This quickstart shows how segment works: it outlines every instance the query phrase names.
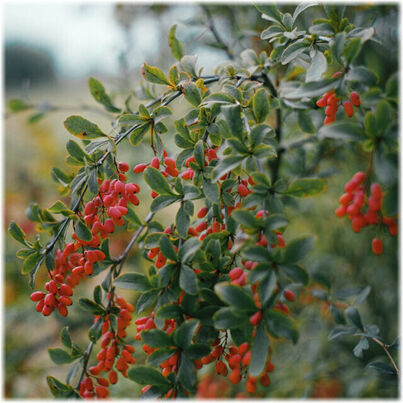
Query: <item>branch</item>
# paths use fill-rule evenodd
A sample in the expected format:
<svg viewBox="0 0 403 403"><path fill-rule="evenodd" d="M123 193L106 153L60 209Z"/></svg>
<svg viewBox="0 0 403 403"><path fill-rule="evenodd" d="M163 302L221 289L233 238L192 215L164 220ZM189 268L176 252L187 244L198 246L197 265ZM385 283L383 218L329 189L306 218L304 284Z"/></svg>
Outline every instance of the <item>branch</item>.
<svg viewBox="0 0 403 403"><path fill-rule="evenodd" d="M398 376L400 377L400 372L398 367L388 350L388 346L386 345L378 339L374 337L372 337L372 340L381 346L389 358L393 365L395 369Z"/></svg>
<svg viewBox="0 0 403 403"><path fill-rule="evenodd" d="M226 53L229 58L229 59L234 60L234 55L232 51L229 47L223 40L216 29L215 25L214 24L212 16L210 11L206 5L202 5L201 7L206 15L207 19L207 24L210 31L213 35L215 39L217 42Z"/></svg>

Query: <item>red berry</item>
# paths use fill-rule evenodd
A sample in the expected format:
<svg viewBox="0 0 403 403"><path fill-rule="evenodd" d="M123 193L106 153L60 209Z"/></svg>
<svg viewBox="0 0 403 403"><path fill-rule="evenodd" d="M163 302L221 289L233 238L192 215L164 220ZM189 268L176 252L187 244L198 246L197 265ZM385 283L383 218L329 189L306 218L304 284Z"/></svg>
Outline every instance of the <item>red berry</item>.
<svg viewBox="0 0 403 403"><path fill-rule="evenodd" d="M285 292L283 293L285 298L289 301L294 301L295 297L293 292L290 290L287 289L283 291Z"/></svg>
<svg viewBox="0 0 403 403"><path fill-rule="evenodd" d="M30 297L31 300L37 302L37 301L41 301L44 298L45 294L44 292L38 291L33 293L32 293Z"/></svg>
<svg viewBox="0 0 403 403"><path fill-rule="evenodd" d="M144 171L148 165L149 164L142 163L137 165L136 165L133 170L134 173L140 173Z"/></svg>
<svg viewBox="0 0 403 403"><path fill-rule="evenodd" d="M348 117L352 117L354 113L354 110L352 105L351 102L347 101L343 103L343 105L345 112Z"/></svg>
<svg viewBox="0 0 403 403"><path fill-rule="evenodd" d="M119 171L123 172L127 172L129 169L129 165L125 162L120 162L118 165L118 167Z"/></svg>
<svg viewBox="0 0 403 403"><path fill-rule="evenodd" d="M359 107L361 103L360 98L357 92L351 92L350 95L350 99L353 105L357 107Z"/></svg>
<svg viewBox="0 0 403 403"><path fill-rule="evenodd" d="M378 238L374 238L372 241L372 250L374 254L378 255L382 254L383 250L383 244L382 240Z"/></svg>

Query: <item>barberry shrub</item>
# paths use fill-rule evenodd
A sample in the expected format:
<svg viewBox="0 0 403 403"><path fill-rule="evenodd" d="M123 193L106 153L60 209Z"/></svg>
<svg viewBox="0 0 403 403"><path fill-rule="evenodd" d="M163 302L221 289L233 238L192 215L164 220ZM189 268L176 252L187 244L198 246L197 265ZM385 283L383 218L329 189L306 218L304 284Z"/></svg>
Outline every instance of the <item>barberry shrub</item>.
<svg viewBox="0 0 403 403"><path fill-rule="evenodd" d="M248 397L270 388L270 373L282 367L270 360L276 340L298 343L299 332L293 306L299 303L295 294L311 281L303 261L314 245L315 234L297 238L284 232L289 224L289 210L302 198L320 196L328 186L323 174L316 174L319 162L329 148L354 142L368 155L368 164L347 183L335 215L351 219L354 233L366 228L373 235L372 250L376 256L384 252L383 238L397 235L396 184L385 179L378 165L396 155L397 102L396 75L374 91L378 76L367 66L356 63L361 50L369 41L378 41L374 27L356 27L343 15L346 7L303 2L292 13L282 13L276 5L256 5L267 26L260 35L267 53L244 49L238 58L215 31L218 44L226 49L231 60L218 66L214 75L204 76L195 56L184 55L183 45L176 37L176 25L171 28L168 39L175 62L167 73L144 62L141 72L147 94L160 91L150 102L133 109L129 98L124 105L117 105L98 79L89 78L89 89L94 99L113 115L114 135L109 135L97 125L81 116L67 117L63 126L76 139L67 141L68 162L74 169L68 174L55 167L51 174L70 198L68 205L59 200L47 209L31 204L28 215L49 238L28 239L15 221L10 224L9 234L24 246L16 255L23 260L22 274L28 274L32 288L39 269L48 270L49 281L30 295L38 314L67 316L75 304L94 316L89 328L89 345L84 349L73 343L67 327L61 333L63 348L48 349L52 359L56 364L74 363L65 383L49 375L48 386L56 397L108 398L109 386L125 376L142 386L142 396L176 398L206 395L197 374L205 365L234 384L241 384ZM326 301L337 324L346 324L345 315L352 326L335 328L329 338L352 334L361 338L353 353L360 356L371 340L383 346L394 366L374 365L378 370L399 372L375 325L365 326L355 305L363 301L370 291L366 287L352 304L339 304L322 290L311 295ZM288 168L287 153L312 142L317 148L312 170L302 169L299 175ZM154 157L149 161L117 161L117 148L137 148L141 143L150 144ZM125 272L127 257L136 242L148 266L147 273ZM117 232L133 233L121 256L111 256L109 242ZM91 298L76 296L75 286L94 277L99 280ZM298 17L314 6L322 9L323 16L306 29ZM147 357L146 362L136 363L136 352L126 329L133 327ZM176 206L176 215L168 227L157 221L168 206ZM306 137L294 140L286 120L295 119ZM138 297L135 307L119 294L119 289L134 290ZM148 216L139 217L137 206L150 200ZM181 115L176 103L182 97L188 109ZM168 137L174 138L176 148L166 146ZM173 117L174 125L165 124Z"/></svg>

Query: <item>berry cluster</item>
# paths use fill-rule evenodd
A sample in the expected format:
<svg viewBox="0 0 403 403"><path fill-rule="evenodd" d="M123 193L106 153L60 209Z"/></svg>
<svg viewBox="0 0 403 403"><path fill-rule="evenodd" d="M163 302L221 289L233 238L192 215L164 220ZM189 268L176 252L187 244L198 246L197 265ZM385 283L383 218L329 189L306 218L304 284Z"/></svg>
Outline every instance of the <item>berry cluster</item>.
<svg viewBox="0 0 403 403"><path fill-rule="evenodd" d="M136 360L132 355L135 351L132 345L122 343L123 339L127 336L126 329L130 324L134 307L123 298L119 296L115 296L111 302L111 307L116 303L120 310L117 319L117 328L115 332L110 325L110 319L108 315L103 319L102 328L101 349L96 357L98 364L89 368L89 373L96 378L102 372L107 372L109 381L104 380L102 385L105 389L109 384L115 384L117 381L117 371L121 372L124 377L127 377L127 371L130 365L134 364ZM101 320L101 317L96 316L94 322ZM98 380L105 378L97 378Z"/></svg>
<svg viewBox="0 0 403 403"><path fill-rule="evenodd" d="M326 107L325 112L326 117L323 123L326 125L335 121L335 117L339 106L343 103L344 111L348 117L352 117L354 114L354 110L353 105L359 107L361 104L360 98L357 92L354 91L350 93L350 100L342 102L342 98L337 98L333 89L323 95L316 103L318 107Z"/></svg>
<svg viewBox="0 0 403 403"><path fill-rule="evenodd" d="M84 209L84 221L91 230L92 238L89 242L79 238L75 231L72 236L75 242L67 243L63 249L56 252L54 269L49 272L51 279L45 286L47 293L39 291L31 294L31 300L37 302L36 310L46 316L50 315L56 308L62 316L68 316L68 307L73 303L70 297L74 294L72 290L84 278L93 274L95 263L105 261L105 253L97 249L100 245L100 238L105 239L115 231L115 225L122 226L125 222L122 217L128 213L127 204L129 202L135 205L140 204L136 194L140 191L140 187L135 183L124 183L126 176L122 173L128 171L129 167L127 163L121 161L118 166L120 179L106 180L97 179L100 186L99 193L94 199L87 202Z"/></svg>
<svg viewBox="0 0 403 403"><path fill-rule="evenodd" d="M366 177L366 173L359 171L353 177L345 186L345 192L339 199L340 206L335 210L336 216L341 218L347 215L352 223L352 228L354 232L359 233L362 228L371 225L385 224L388 228L390 235L397 236L397 223L395 219L383 216L381 210L382 206L383 194L381 186L377 183L373 183L370 188L370 195L366 198L366 190L363 184ZM377 237L372 240L372 250L374 254L379 255L383 252L383 241ZM366 212L364 210L367 205Z"/></svg>
<svg viewBox="0 0 403 403"><path fill-rule="evenodd" d="M50 281L46 283L45 287L48 292L46 295L43 291L39 291L32 293L30 297L32 301L37 302L36 309L37 311L42 313L44 316L48 316L57 308L59 312L62 316L67 316L68 312L67 307L73 303L70 297L73 293L72 289L69 285L64 283L64 277L59 274L55 276L55 279Z"/></svg>

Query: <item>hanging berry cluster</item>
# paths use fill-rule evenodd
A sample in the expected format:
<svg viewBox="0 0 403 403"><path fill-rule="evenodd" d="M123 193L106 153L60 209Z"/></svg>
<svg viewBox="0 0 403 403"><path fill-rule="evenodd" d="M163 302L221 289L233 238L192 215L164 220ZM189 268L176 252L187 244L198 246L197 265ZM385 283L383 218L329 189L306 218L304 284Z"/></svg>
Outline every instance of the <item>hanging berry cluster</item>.
<svg viewBox="0 0 403 403"><path fill-rule="evenodd" d="M321 108L325 107L325 113L326 117L323 123L326 125L335 121L338 108L341 105L343 105L346 116L351 117L354 115L354 110L353 106L358 107L361 105L360 97L359 97L358 93L354 91L350 93L350 100L342 101L342 99L337 97L334 90L331 90L323 95L316 103Z"/></svg>
<svg viewBox="0 0 403 403"><path fill-rule="evenodd" d="M366 195L366 187L364 183L366 177L366 173L359 171L353 177L345 186L345 192L339 199L340 206L335 211L336 216L340 218L346 216L351 220L353 232L359 233L362 228L372 225L376 227L379 233L382 224L386 225L391 236L397 236L397 223L395 219L382 215L382 206L383 194L381 186L377 183L371 184L368 198ZM382 239L375 237L372 241L372 250L374 254L379 255L383 253L383 243Z"/></svg>

